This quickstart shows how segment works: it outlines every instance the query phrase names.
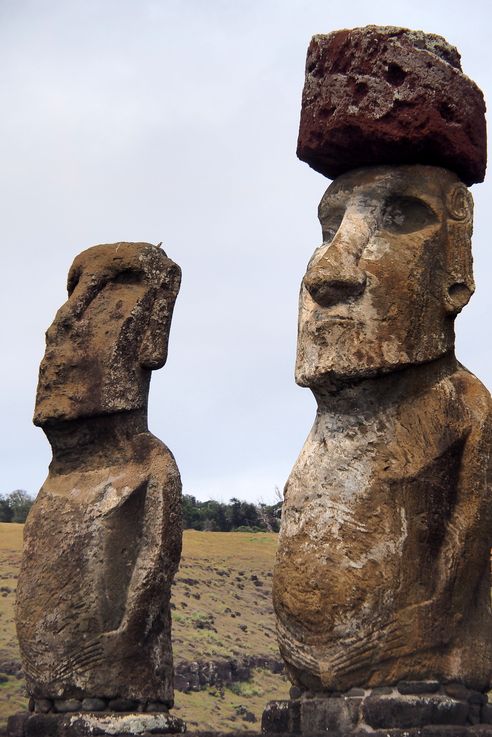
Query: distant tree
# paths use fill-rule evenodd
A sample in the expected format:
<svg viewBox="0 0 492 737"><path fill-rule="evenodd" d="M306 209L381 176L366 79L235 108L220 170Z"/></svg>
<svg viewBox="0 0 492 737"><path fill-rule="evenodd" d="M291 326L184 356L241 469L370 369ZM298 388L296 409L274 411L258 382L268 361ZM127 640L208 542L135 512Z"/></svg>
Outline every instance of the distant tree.
<svg viewBox="0 0 492 737"><path fill-rule="evenodd" d="M278 531L280 514L279 508L281 504L271 506L259 503L255 504L235 498L231 498L228 504L212 500L201 502L191 495L183 494L183 525L185 529L192 529L210 531L250 530L255 531Z"/></svg>
<svg viewBox="0 0 492 737"><path fill-rule="evenodd" d="M241 525L252 528L255 527L260 527L261 522L257 507L255 504L244 501L241 504Z"/></svg>
<svg viewBox="0 0 492 737"><path fill-rule="evenodd" d="M15 490L6 496L5 499L11 511L12 515L9 521L14 522L21 523L25 522L30 509L33 504L33 500L25 490Z"/></svg>
<svg viewBox="0 0 492 737"><path fill-rule="evenodd" d="M4 495L0 495L0 522L11 522L13 515L13 511L10 506L8 500Z"/></svg>
<svg viewBox="0 0 492 737"><path fill-rule="evenodd" d="M182 497L183 521L183 527L186 529L200 529L198 525L200 517L196 499L193 495L184 494Z"/></svg>
<svg viewBox="0 0 492 737"><path fill-rule="evenodd" d="M282 502L278 502L273 505L267 505L261 502L257 503L257 510L262 528L272 532L278 532L280 528L280 521Z"/></svg>
<svg viewBox="0 0 492 737"><path fill-rule="evenodd" d="M205 501L203 508L204 520L204 527L202 528L212 531L228 531L230 528L226 513L227 505L214 500Z"/></svg>
<svg viewBox="0 0 492 737"><path fill-rule="evenodd" d="M241 501L236 498L231 498L227 506L227 510L226 514L230 529L235 529L243 524L243 519L241 507Z"/></svg>

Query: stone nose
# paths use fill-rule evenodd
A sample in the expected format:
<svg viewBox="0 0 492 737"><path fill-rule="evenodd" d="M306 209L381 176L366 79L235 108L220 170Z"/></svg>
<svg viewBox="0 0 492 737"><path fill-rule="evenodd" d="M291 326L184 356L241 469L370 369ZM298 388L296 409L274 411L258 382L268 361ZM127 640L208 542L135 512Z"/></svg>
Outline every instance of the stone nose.
<svg viewBox="0 0 492 737"><path fill-rule="evenodd" d="M366 287L367 275L359 266L360 258L377 226L377 215L366 206L361 206L359 202L354 202L352 206L347 208L336 233L318 257L313 259L304 278L304 285L313 299L322 307L329 307L340 302L346 302L361 295Z"/></svg>
<svg viewBox="0 0 492 737"><path fill-rule="evenodd" d="M313 299L322 307L328 307L339 302L345 302L362 294L365 288L367 279L366 274L357 264L357 260L354 255L346 252L339 246L334 245L328 248L324 256L312 266L308 270L304 278L304 285Z"/></svg>

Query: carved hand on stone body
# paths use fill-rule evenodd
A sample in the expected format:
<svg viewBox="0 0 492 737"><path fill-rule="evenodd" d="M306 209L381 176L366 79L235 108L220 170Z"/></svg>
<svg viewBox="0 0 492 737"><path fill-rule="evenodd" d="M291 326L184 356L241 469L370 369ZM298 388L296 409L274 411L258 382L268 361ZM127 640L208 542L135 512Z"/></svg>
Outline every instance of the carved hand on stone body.
<svg viewBox="0 0 492 737"><path fill-rule="evenodd" d="M76 257L68 276L68 299L47 331L45 355L41 364L34 421L44 429L54 452L50 471L26 524L24 557L18 588L17 629L29 691L35 700L42 699L125 699L143 711L150 702L165 709L173 703L173 679L170 628L170 589L181 551L181 481L172 453L147 429L147 398L151 372L165 363L171 318L180 280L180 268L158 247L143 243L120 243L93 247Z"/></svg>
<svg viewBox="0 0 492 737"><path fill-rule="evenodd" d="M492 661L488 558L491 539L490 484L491 405L489 392L454 359L454 319L474 291L471 263L472 198L465 186L449 171L437 167L413 166L363 168L338 177L328 188L319 207L324 242L311 259L301 286L296 381L311 388L319 404L315 423L287 483L274 581L274 600L281 651L292 679L302 689L327 691L395 684L400 680L458 680L481 690L488 686Z"/></svg>

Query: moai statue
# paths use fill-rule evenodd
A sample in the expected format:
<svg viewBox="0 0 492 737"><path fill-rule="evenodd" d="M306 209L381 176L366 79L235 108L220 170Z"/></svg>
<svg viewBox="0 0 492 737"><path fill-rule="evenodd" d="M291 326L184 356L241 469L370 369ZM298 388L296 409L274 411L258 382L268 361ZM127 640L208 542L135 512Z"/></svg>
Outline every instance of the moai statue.
<svg viewBox="0 0 492 737"><path fill-rule="evenodd" d="M458 52L441 37L401 29L374 26L313 37L308 53L298 149L299 157L333 180L318 206L324 240L309 262L300 293L296 382L312 390L318 405L315 422L286 485L280 538L273 583L279 645L293 686L290 702L271 702L264 714L265 731L317 732L333 729L347 735L359 728L401 729L433 724L468 725L492 719L484 694L490 687L492 664L492 628L489 564L492 535L491 475L491 398L486 388L457 361L454 352L454 320L474 292L471 249L473 199L466 185L483 180L485 168L484 100L477 86L462 74Z"/></svg>
<svg viewBox="0 0 492 737"><path fill-rule="evenodd" d="M68 276L68 300L59 310L46 335L46 351L40 367L34 422L44 430L54 452L48 475L26 523L23 561L17 591L17 629L24 671L34 712L28 734L36 733L32 720L43 720L42 734L139 733L148 730L183 731L184 723L166 713L173 704L173 672L170 607L171 586L181 553L181 480L175 461L168 448L147 429L147 402L151 371L165 364L173 309L180 283L180 269L159 247L145 243L121 243L91 247L76 257ZM113 712L140 712L136 715L118 715Z"/></svg>

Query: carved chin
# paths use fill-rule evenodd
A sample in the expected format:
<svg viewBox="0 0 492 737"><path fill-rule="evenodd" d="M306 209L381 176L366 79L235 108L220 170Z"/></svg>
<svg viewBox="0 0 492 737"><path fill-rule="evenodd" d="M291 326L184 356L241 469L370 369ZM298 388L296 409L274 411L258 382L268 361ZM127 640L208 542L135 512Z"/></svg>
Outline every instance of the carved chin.
<svg viewBox="0 0 492 737"><path fill-rule="evenodd" d="M305 387L314 388L323 386L329 390L332 388L335 389L342 384L390 372L405 364L404 362L396 363L389 365L366 365L362 366L346 365L337 362L327 365L319 365L314 366L298 360L296 367L295 376L296 383L300 386Z"/></svg>
<svg viewBox="0 0 492 737"><path fill-rule="evenodd" d="M330 325L323 330L306 328L300 329L295 373L296 383L301 386L313 387L333 384L387 373L405 366L424 363L439 357L448 351L452 345L449 335L439 331L425 340L415 342L406 340L404 335L388 332L385 336L381 334L370 336L363 326L342 327Z"/></svg>

